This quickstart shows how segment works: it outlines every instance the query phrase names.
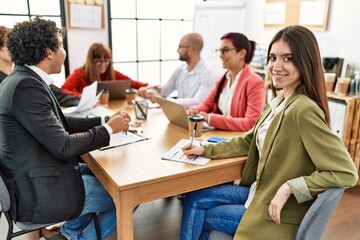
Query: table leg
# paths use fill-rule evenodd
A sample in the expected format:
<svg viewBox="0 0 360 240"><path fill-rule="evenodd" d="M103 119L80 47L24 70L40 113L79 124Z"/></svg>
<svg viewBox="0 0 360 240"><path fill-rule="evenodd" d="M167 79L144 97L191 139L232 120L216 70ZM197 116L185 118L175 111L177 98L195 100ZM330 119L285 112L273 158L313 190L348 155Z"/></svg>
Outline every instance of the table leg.
<svg viewBox="0 0 360 240"><path fill-rule="evenodd" d="M134 234L133 213L133 209L140 203L137 189L130 189L126 190L120 191L115 202L116 209L117 227L117 240L134 240Z"/></svg>

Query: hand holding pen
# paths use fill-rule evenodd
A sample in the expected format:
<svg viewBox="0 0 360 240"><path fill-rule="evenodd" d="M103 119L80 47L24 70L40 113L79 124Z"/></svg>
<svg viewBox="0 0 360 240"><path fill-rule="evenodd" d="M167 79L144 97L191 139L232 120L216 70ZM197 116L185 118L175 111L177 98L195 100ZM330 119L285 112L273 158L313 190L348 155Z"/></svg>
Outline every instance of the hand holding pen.
<svg viewBox="0 0 360 240"><path fill-rule="evenodd" d="M110 117L109 121L107 123L112 129L114 134L122 131L127 131L129 128L129 124L131 120L129 114L121 110L119 111Z"/></svg>
<svg viewBox="0 0 360 240"><path fill-rule="evenodd" d="M120 110L116 112L113 116L117 114L121 115L122 117L127 118L130 122L131 120L131 119L130 115L126 112L122 110Z"/></svg>
<svg viewBox="0 0 360 240"><path fill-rule="evenodd" d="M205 148L196 146L193 148L192 149L193 145L194 147L193 142L197 128L197 123L195 123L191 136L191 140L189 145L184 146L182 149L184 153L188 158L192 159L196 157L197 156L202 154ZM196 151L192 151L195 150L196 148ZM201 149L198 149L199 148Z"/></svg>
<svg viewBox="0 0 360 240"><path fill-rule="evenodd" d="M190 145L190 144L183 146L182 150L185 156L189 158L190 159L192 159L203 154L205 150L203 146L198 146L194 144L193 143L190 148Z"/></svg>

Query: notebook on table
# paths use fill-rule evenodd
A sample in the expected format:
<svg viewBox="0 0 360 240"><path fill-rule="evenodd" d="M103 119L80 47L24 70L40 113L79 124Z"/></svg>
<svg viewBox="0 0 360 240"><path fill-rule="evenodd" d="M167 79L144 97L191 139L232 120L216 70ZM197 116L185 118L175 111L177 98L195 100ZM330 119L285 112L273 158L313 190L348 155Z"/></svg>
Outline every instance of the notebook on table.
<svg viewBox="0 0 360 240"><path fill-rule="evenodd" d="M186 112L186 110L184 106L172 100L164 98L159 96L155 96L157 104L158 103L159 104L168 120L172 123L181 127L188 129L188 116ZM205 122L204 121L203 127L203 131L207 131L215 129L215 128L210 126Z"/></svg>
<svg viewBox="0 0 360 240"><path fill-rule="evenodd" d="M210 161L210 158L205 158L201 156L197 156L191 159L188 158L183 154L182 147L190 143L190 139L180 139L180 141L175 145L167 152L162 156L162 159L165 160L180 162L204 166ZM194 140L194 144L200 145L200 141Z"/></svg>
<svg viewBox="0 0 360 240"><path fill-rule="evenodd" d="M125 79L127 80L114 80L102 81L98 81L98 90L104 89L108 89L109 91L109 100L124 99L125 99L125 90L131 87L131 80Z"/></svg>

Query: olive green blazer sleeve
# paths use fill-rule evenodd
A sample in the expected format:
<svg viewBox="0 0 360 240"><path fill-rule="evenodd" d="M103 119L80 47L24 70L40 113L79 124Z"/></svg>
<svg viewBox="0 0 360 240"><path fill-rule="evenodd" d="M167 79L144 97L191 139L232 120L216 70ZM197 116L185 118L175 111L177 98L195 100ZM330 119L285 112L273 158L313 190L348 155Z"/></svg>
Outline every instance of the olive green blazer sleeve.
<svg viewBox="0 0 360 240"><path fill-rule="evenodd" d="M316 167L315 171L310 175L304 177L306 183L313 196L325 190L330 187L351 187L357 182L358 174L354 163L341 138L334 134L325 123L323 112L316 106L310 103L306 108L302 107L298 110L296 115L294 116L296 127L302 143L313 163Z"/></svg>

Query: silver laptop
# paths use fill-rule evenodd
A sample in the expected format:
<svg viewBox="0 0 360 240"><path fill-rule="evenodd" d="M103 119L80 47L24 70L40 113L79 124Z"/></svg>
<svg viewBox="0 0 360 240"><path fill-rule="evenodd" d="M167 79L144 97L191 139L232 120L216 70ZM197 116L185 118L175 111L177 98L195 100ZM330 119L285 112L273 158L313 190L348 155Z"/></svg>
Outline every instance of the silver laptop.
<svg viewBox="0 0 360 240"><path fill-rule="evenodd" d="M183 128L188 129L188 116L186 112L186 110L184 106L172 100L164 98L159 96L155 96L157 104L158 103L159 104L163 111L169 121L170 122ZM204 121L203 127L203 131L207 131L215 129L215 128L210 126L205 122Z"/></svg>
<svg viewBox="0 0 360 240"><path fill-rule="evenodd" d="M125 79L127 80L116 80L102 81L98 81L98 91L102 89L108 89L109 91L109 99L112 100L121 99L125 99L125 90L131 87L131 80Z"/></svg>

